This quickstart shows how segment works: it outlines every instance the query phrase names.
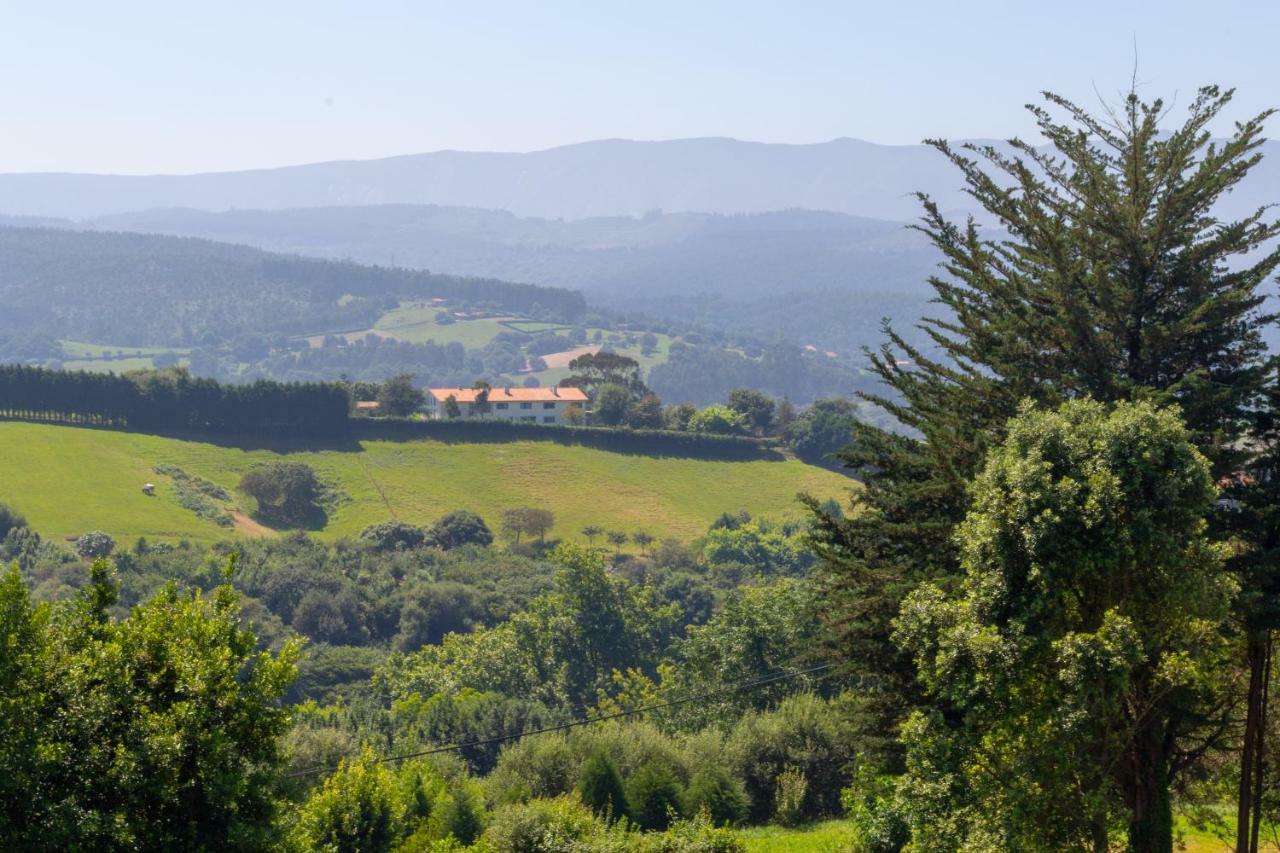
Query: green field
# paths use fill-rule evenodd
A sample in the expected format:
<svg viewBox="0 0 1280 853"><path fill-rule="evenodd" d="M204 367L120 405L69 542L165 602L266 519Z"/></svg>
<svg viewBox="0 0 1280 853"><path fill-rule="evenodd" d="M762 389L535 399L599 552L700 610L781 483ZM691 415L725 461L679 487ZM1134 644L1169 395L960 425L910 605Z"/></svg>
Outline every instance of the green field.
<svg viewBox="0 0 1280 853"><path fill-rule="evenodd" d="M376 331L407 342L420 343L431 341L441 345L457 342L469 349L485 347L501 331L511 331L498 321L504 318L489 318L458 320L451 324L441 325L434 322L441 311L438 307L408 303L383 315L373 327Z"/></svg>
<svg viewBox="0 0 1280 853"><path fill-rule="evenodd" d="M338 507L317 535L329 539L356 534L366 525L395 517L411 523L429 523L447 511L462 508L478 511L494 526L504 508L542 505L557 514L552 537L575 537L584 525L687 539L699 535L721 512L741 510L777 517L798 516L797 491L843 499L852 483L840 475L796 461L727 461L633 455L543 441L451 445L429 441L362 441L357 449L290 452L287 458L311 464L324 479L352 496ZM53 425L0 422L0 501L13 505L46 537L63 538L100 528L124 542L141 535L162 540L214 541L229 532L177 505L169 480L152 472L157 464L169 464L234 490L242 474L256 464L283 457L273 450L252 450L149 435ZM149 481L158 487L155 498L142 495L141 486ZM251 513L252 501L241 497L240 506Z"/></svg>

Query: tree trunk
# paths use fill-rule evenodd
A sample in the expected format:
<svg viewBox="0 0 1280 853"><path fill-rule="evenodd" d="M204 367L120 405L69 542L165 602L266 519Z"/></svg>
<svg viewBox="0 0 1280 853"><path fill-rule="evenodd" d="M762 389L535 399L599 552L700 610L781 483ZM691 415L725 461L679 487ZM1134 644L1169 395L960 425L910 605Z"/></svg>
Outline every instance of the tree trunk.
<svg viewBox="0 0 1280 853"><path fill-rule="evenodd" d="M1173 853L1173 822L1168 775L1168 761L1165 740L1159 727L1147 723L1137 735L1133 747L1129 798L1131 811L1128 833L1128 853Z"/></svg>
<svg viewBox="0 0 1280 853"><path fill-rule="evenodd" d="M1253 811L1250 844L1250 853L1258 853L1261 821L1265 774L1266 751L1263 744L1267 731L1267 722L1273 653L1273 643L1271 631L1267 629L1263 643L1264 664L1262 668L1262 686L1259 706L1254 776Z"/></svg>
<svg viewBox="0 0 1280 853"><path fill-rule="evenodd" d="M1264 680L1263 673L1266 653L1265 632L1257 629L1250 631L1247 638L1246 655L1250 674L1246 705L1246 720L1241 754L1239 791L1238 796L1236 853L1248 853L1255 848L1250 843L1252 816L1255 811L1254 791L1257 786L1255 778L1257 758L1261 753L1261 715Z"/></svg>

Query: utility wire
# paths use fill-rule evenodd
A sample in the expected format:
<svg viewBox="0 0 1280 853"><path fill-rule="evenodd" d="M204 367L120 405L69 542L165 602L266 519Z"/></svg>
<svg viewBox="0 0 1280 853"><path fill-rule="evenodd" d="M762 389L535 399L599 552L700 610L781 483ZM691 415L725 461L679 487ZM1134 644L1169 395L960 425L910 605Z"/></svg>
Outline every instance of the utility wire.
<svg viewBox="0 0 1280 853"><path fill-rule="evenodd" d="M714 691L710 691L650 705L570 721L538 729L447 745L410 753L381 757L373 760L375 764L394 762L519 739L530 736L557 732L577 727L645 713L724 695L736 693L834 668L837 664L829 663L801 670L774 674ZM339 766L325 766L287 773L286 778L298 778L337 770Z"/></svg>

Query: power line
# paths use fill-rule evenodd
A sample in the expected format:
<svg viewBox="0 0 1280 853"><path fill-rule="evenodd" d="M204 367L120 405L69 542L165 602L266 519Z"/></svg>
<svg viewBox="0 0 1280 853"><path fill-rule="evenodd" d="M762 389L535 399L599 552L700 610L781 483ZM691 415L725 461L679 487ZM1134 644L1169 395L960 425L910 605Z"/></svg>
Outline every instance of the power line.
<svg viewBox="0 0 1280 853"><path fill-rule="evenodd" d="M520 739L526 737L557 732L577 727L664 709L693 702L752 689L830 669L837 665L830 663L801 670L774 674L714 691L710 691L650 705L574 720L551 726L522 732L442 746L416 752L376 758L374 764L394 762ZM298 778L337 770L339 766L325 766L287 773L286 778Z"/></svg>

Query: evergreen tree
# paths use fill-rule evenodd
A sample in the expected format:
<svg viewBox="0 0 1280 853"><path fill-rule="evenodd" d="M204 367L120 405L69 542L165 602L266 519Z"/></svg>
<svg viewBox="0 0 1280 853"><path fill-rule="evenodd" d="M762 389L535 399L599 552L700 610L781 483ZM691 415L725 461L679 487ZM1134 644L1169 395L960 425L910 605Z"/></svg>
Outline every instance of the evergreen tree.
<svg viewBox="0 0 1280 853"><path fill-rule="evenodd" d="M585 761L580 772L578 788L582 801L598 815L605 816L615 820L627 816L627 803L620 774L614 762L603 752L597 752Z"/></svg>
<svg viewBox="0 0 1280 853"><path fill-rule="evenodd" d="M1211 142L1209 127L1233 95L1209 86L1196 94L1185 123L1167 133L1158 128L1166 107L1130 94L1120 108L1099 119L1059 96L1046 93L1047 107L1030 107L1048 147L1012 139L1007 146L932 144L958 168L970 195L993 221L954 224L924 195L921 229L943 256L942 273L930 280L943 313L922 323L934 346L927 354L887 327L889 341L872 359L887 392L867 397L896 416L908 432L894 433L859 422L842 459L864 478L863 511L842 519L815 509L815 546L826 563L825 619L834 647L861 677L870 717L868 736L888 747L895 727L920 699L913 664L890 643L890 627L904 597L922 581L956 576L959 560L952 533L967 509L966 485L1023 398L1052 406L1072 396L1111 401L1138 399L1180 406L1194 442L1220 476L1237 466L1248 414L1258 401L1268 362L1258 331L1273 318L1263 313L1260 287L1280 263L1280 250L1248 254L1280 233L1280 224L1264 220L1264 209L1230 223L1215 217L1214 205L1257 165L1266 113L1240 123L1226 141ZM898 754L891 749L879 753L892 767Z"/></svg>

